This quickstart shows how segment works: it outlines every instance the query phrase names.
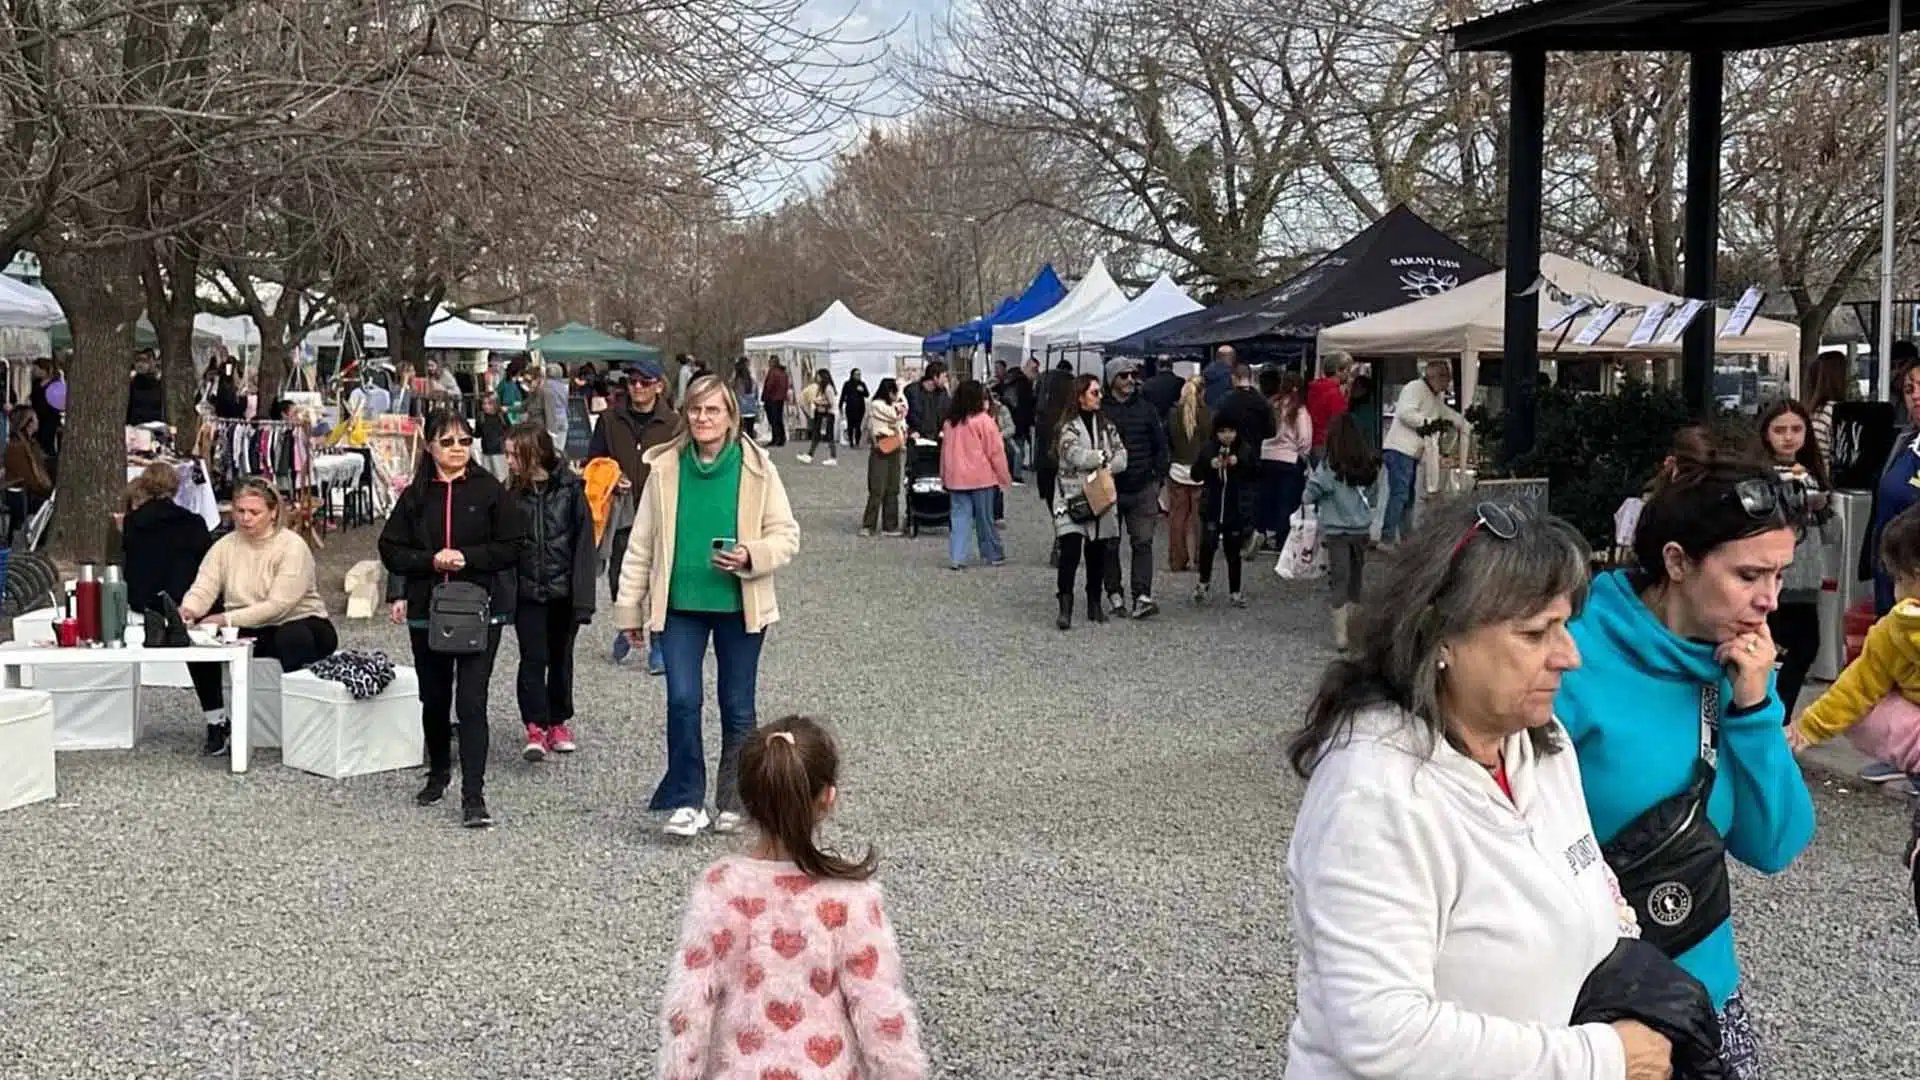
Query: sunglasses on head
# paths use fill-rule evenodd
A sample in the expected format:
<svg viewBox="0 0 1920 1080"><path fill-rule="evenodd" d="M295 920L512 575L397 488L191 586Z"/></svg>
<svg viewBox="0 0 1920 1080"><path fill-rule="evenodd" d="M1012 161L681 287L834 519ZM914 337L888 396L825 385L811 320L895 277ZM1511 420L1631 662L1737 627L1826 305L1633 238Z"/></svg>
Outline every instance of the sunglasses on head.
<svg viewBox="0 0 1920 1080"><path fill-rule="evenodd" d="M1452 548L1450 559L1456 559L1478 533L1484 531L1503 541L1510 541L1516 538L1520 530L1520 519L1509 507L1491 502L1481 502L1475 505L1476 520L1468 528Z"/></svg>
<svg viewBox="0 0 1920 1080"><path fill-rule="evenodd" d="M465 436L442 436L435 441L443 448L470 447L475 442L473 435Z"/></svg>
<svg viewBox="0 0 1920 1080"><path fill-rule="evenodd" d="M1805 515L1807 496L1806 488L1799 484L1786 484L1774 479L1756 478L1738 482L1731 493L1749 517L1760 519L1780 515L1796 519Z"/></svg>

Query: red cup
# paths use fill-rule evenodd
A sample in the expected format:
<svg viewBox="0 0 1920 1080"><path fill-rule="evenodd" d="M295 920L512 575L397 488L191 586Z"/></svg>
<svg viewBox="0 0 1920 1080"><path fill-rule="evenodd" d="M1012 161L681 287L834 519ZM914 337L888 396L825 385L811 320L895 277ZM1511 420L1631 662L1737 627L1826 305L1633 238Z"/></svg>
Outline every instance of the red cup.
<svg viewBox="0 0 1920 1080"><path fill-rule="evenodd" d="M59 647L74 647L78 646L79 626L77 618L64 618L55 624L57 643Z"/></svg>

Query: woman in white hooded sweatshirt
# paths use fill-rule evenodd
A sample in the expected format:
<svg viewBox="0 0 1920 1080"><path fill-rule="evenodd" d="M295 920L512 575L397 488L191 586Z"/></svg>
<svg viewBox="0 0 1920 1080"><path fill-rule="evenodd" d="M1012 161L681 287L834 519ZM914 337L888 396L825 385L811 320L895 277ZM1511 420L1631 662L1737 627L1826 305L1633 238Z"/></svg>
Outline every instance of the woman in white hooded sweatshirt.
<svg viewBox="0 0 1920 1080"><path fill-rule="evenodd" d="M1576 758L1551 709L1561 674L1580 663L1566 625L1585 599L1587 547L1568 525L1492 503L1435 506L1377 587L1397 602L1368 606L1347 657L1334 662L1288 757L1308 783L1288 852L1297 963L1297 1014L1289 1036L1286 1080L1667 1080L1672 1051L1666 1039L1637 1022L1573 1025L1570 1020L1582 983L1635 926L1588 822Z"/></svg>

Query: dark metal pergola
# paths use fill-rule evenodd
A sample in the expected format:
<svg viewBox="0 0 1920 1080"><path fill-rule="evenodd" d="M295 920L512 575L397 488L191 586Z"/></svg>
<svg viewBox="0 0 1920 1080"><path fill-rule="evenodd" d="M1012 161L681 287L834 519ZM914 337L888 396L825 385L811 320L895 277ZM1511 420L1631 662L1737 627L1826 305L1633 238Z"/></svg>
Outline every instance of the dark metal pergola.
<svg viewBox="0 0 1920 1080"><path fill-rule="evenodd" d="M1506 52L1511 60L1506 310L1503 373L1506 418L1504 450L1509 457L1530 448L1535 438L1539 297L1528 290L1538 278L1540 262L1546 55L1550 52L1684 51L1691 63L1684 234L1684 290L1688 298L1714 298L1719 235L1725 53L1881 35L1920 14L1920 0L1548 0L1541 0L1449 29L1452 49L1465 52ZM1709 313L1693 321L1684 338L1682 384L1687 400L1704 413L1711 404L1715 320Z"/></svg>

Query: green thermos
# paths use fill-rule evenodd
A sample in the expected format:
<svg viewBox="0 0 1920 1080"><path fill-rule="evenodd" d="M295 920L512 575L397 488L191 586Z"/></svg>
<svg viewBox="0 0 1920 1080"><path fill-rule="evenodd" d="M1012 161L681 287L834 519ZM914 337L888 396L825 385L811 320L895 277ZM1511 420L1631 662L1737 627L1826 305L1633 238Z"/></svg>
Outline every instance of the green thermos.
<svg viewBox="0 0 1920 1080"><path fill-rule="evenodd" d="M127 585L120 564L111 564L106 567L100 595L101 615L100 631L102 640L109 647L123 646L130 613Z"/></svg>

